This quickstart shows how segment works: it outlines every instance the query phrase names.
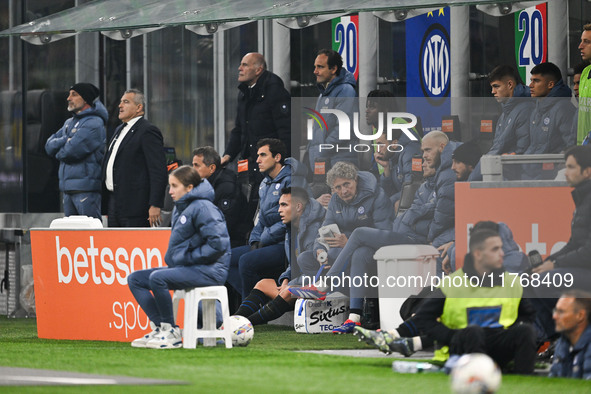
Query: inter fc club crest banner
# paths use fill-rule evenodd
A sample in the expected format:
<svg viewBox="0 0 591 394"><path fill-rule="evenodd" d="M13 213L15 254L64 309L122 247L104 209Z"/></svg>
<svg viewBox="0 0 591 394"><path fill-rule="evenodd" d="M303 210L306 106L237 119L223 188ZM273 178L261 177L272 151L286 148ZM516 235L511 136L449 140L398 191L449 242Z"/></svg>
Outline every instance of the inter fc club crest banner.
<svg viewBox="0 0 591 394"><path fill-rule="evenodd" d="M336 51L342 56L343 62L343 66L354 75L356 80L358 80L359 72L359 34L359 19L357 15L343 17L332 19L332 49Z"/></svg>
<svg viewBox="0 0 591 394"><path fill-rule="evenodd" d="M515 51L516 61L520 75L524 83L528 84L531 69L536 65L547 61L547 44L548 40L547 35L547 3L543 3L536 6L525 9L515 14Z"/></svg>
<svg viewBox="0 0 591 394"><path fill-rule="evenodd" d="M450 114L450 84L451 76L450 69L451 63L450 40L450 8L446 7L411 18L406 21L406 39L407 97L424 97L426 100L409 100L407 110L420 116L422 120L423 130L427 132L436 129L441 129L442 117Z"/></svg>

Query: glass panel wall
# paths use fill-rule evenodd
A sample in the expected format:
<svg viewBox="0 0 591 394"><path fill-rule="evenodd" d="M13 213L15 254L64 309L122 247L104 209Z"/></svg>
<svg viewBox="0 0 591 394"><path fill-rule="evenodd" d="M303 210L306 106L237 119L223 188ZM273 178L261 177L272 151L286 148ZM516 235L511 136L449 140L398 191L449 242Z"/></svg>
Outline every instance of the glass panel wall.
<svg viewBox="0 0 591 394"><path fill-rule="evenodd" d="M378 19L378 78L383 78L377 88L381 90L387 90L394 94L395 97L404 97L406 93L406 44L405 23L401 22L393 23Z"/></svg>
<svg viewBox="0 0 591 394"><path fill-rule="evenodd" d="M2 191L0 195L0 212L21 212L23 207L22 162L22 96L16 92L21 88L20 82L22 77L21 56L21 46L19 38L5 37L0 39L0 52L6 55L0 57L0 187ZM5 1L0 3L0 29L8 28L17 21L21 21L20 10L13 1Z"/></svg>
<svg viewBox="0 0 591 394"><path fill-rule="evenodd" d="M149 120L162 130L165 146L174 147L178 158L185 163L190 163L192 159L191 154L195 147L203 145L213 145L214 136L213 105L214 101L213 82L213 36L201 36L193 33L180 26L156 31L147 35L147 107ZM132 65L132 69L139 69L142 63ZM132 80L136 79L139 83L138 76L132 76Z"/></svg>
<svg viewBox="0 0 591 394"><path fill-rule="evenodd" d="M214 98L223 95L225 121L222 127L226 140L235 123L238 67L243 54L259 50L258 21L215 34L223 34L223 69L219 70L224 82L224 92L214 92L214 69L213 36L199 36L181 27L166 28L125 41L116 41L97 33L85 33L96 37L99 48L98 64L93 66L99 70L103 100L110 114L108 129L112 131L119 122L117 118L119 98L128 85L148 92L148 118L162 130L166 145L176 148L177 156L185 162L190 162L192 148L201 145L214 145ZM74 56L76 39L72 37L39 46L27 43L17 38L0 37L0 50L5 54L0 59L0 185L3 189L0 199L0 212L57 211L59 206L57 187L57 163L46 156L43 149L46 138L58 129L69 115L65 110L65 99L69 86L76 81ZM498 17L485 14L472 5L469 9L469 71L472 75L469 84L469 96L479 98L490 98L490 87L485 75L497 64L515 64L514 14ZM316 97L318 93L313 72L313 63L318 49L331 47L331 21L291 31L291 80L298 82L290 89L293 97ZM397 97L406 95L406 22L394 23L378 20L378 66L379 88L389 90ZM49 2L44 0L9 0L0 3L0 28L3 29L73 7L76 0L57 0ZM591 3L586 0L569 0L568 65L570 69L581 61L578 48L582 25L591 21ZM21 90L24 82L27 92L27 108L23 111ZM566 80L572 87L572 75Z"/></svg>
<svg viewBox="0 0 591 394"><path fill-rule="evenodd" d="M127 84L126 63L126 49L127 45L126 41L113 40L101 34L100 36L102 53L100 61L100 67L102 68L103 88L102 96L109 115L107 126L107 140L109 140L116 128L120 123L118 116L119 111L118 107L121 97L126 89ZM142 73L144 67L136 68L132 67L131 76L132 82L130 86L142 90L144 89L143 84L135 85L135 76L139 74L139 81L143 81ZM131 39L130 44L132 48L142 48L141 44L144 38L140 36Z"/></svg>
<svg viewBox="0 0 591 394"><path fill-rule="evenodd" d="M45 154L44 147L46 139L58 129L68 116L65 101L67 90L74 80L74 42L72 38L41 46L32 45L17 38L1 38L0 43L3 53L8 54L3 60L5 67L1 67L2 116L0 122L2 128L0 173L3 190L0 206L0 212L54 212L59 210L59 198L57 178L57 162ZM74 6L74 0L49 2L40 0L27 1L25 10L21 1L13 1L3 2L0 6L2 17L2 29L60 11ZM26 110L22 106L23 98L22 91L23 85L26 86Z"/></svg>

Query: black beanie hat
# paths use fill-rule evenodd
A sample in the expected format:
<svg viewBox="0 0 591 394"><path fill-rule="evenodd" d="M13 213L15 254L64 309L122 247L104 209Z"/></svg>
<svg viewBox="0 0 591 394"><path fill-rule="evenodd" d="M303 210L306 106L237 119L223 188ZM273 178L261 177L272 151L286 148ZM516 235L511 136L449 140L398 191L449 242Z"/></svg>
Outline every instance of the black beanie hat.
<svg viewBox="0 0 591 394"><path fill-rule="evenodd" d="M475 167L479 161L482 155L481 151L479 147L476 143L472 142L466 142L455 149L452 155L452 159L470 166Z"/></svg>
<svg viewBox="0 0 591 394"><path fill-rule="evenodd" d="M70 90L76 91L84 100L89 105L93 106L94 101L99 95L99 89L92 84L88 83L77 83L70 87Z"/></svg>

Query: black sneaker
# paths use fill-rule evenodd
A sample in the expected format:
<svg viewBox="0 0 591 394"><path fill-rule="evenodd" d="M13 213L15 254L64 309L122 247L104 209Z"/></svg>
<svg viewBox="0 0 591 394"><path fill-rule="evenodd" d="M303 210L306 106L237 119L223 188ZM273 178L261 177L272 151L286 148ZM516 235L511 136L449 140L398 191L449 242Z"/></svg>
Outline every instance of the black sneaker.
<svg viewBox="0 0 591 394"><path fill-rule="evenodd" d="M414 352L413 338L408 338L400 337L402 338L397 338L389 342L388 346L391 351L399 353L406 357L410 357Z"/></svg>

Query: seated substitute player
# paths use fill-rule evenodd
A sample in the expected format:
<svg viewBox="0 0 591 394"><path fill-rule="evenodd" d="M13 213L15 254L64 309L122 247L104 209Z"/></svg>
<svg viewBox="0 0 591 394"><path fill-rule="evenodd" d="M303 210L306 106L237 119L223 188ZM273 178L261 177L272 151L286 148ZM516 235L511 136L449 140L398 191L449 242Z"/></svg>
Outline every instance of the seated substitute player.
<svg viewBox="0 0 591 394"><path fill-rule="evenodd" d="M530 144L524 153L529 154L558 153L575 144L576 136L570 128L577 108L571 103L572 91L563 81L560 69L551 62L537 64L531 71L531 77L530 90L531 96L536 98L535 107L530 116L530 128L529 132Z"/></svg>
<svg viewBox="0 0 591 394"><path fill-rule="evenodd" d="M490 149L486 154L491 155L514 154L523 154L530 144L529 135L529 117L534 108L534 101L530 99L530 95L529 88L522 84L519 74L512 66L504 65L499 65L492 70L489 75L489 80L492 93L497 101L501 106L502 112L497 121L494 136L493 143Z"/></svg>
<svg viewBox="0 0 591 394"><path fill-rule="evenodd" d="M263 279L258 282L235 314L247 317L253 325L263 324L279 317L292 308L295 301L288 290L288 286L301 283L301 276L292 279L292 274L298 271L291 266L292 256L297 258L301 250L311 250L325 215L325 209L315 200L310 198L304 189L296 187L288 187L281 190L281 197L279 201L279 212L282 221L287 228L285 240L285 251L288 258L289 265L276 283L273 279ZM312 270L301 269L303 275L312 276L316 275L317 267L312 266Z"/></svg>
<svg viewBox="0 0 591 394"><path fill-rule="evenodd" d="M460 143L451 142L443 132L433 130L422 139L424 178L432 176L433 180L428 180L419 188L412 206L401 218L394 221L394 226L388 229L358 228L351 235L348 245L338 257L326 275L321 284L289 289L297 297L323 299L331 288L329 283L333 283L333 277L341 276L350 265L352 284L356 282L355 278L370 275L375 270L374 253L381 247L391 245L431 243L438 247L454 239L454 184L457 177L452 169L452 154ZM360 313L364 292L376 290L362 286L351 286L350 316L341 327L336 328L332 333L352 333L355 326L360 326ZM427 175L430 170L435 171L433 175Z"/></svg>
<svg viewBox="0 0 591 394"><path fill-rule="evenodd" d="M375 90L368 93L366 112L366 120L376 134L378 127L383 133L375 140L376 150L373 159L377 165L380 183L385 193L389 196L393 203L399 201L403 184L412 182L412 157L420 154L420 139L415 128L410 130L417 139L412 141L401 129L393 129L392 134L392 140L388 142L385 123L386 114L395 103L389 99L392 95L389 91ZM408 123L405 119L395 118L392 123Z"/></svg>
<svg viewBox="0 0 591 394"><path fill-rule="evenodd" d="M214 190L208 182L203 182L197 171L190 166L186 165L178 168L169 175L170 194L175 203L172 218L172 226L168 249L164 257L167 266L136 271L128 276L128 286L140 306L149 318L152 331L132 342L132 347L145 347L159 349L179 348L183 345L181 331L175 323L170 290L223 285L226 279L230 260L230 240L223 215L220 209L213 204Z"/></svg>
<svg viewBox="0 0 591 394"><path fill-rule="evenodd" d="M228 276L228 283L241 294L243 299L248 295L258 281L263 278L278 278L285 268L285 254L283 244L286 229L282 223L278 211L278 206L281 188L291 186L291 159L285 159L287 154L285 145L281 140L268 138L258 141L257 161L260 172L266 174L259 187L259 213L254 227L249 238L249 245L233 248Z"/></svg>
<svg viewBox="0 0 591 394"><path fill-rule="evenodd" d="M511 361L515 362L513 372L520 374L529 374L533 372L536 354L536 343L534 327L530 324L534 317L533 309L526 298L522 298L523 289L517 281L512 281L513 277L504 271L502 243L499 233L484 229L471 234L469 245L470 252L466 256L463 267L448 277L448 281L443 280L441 286L434 291L429 298L425 299L412 319L418 330L436 341L435 361L445 362L452 355L455 359L465 353L484 353L488 355L503 368ZM414 352L413 341L408 338L389 339L384 333L371 331L356 327L357 334L369 343L377 345L382 350L384 343L393 351L399 351L408 356ZM455 277L463 280L454 282Z"/></svg>
<svg viewBox="0 0 591 394"><path fill-rule="evenodd" d="M393 214L392 204L372 174L364 171L358 171L353 164L346 162L337 162L327 174L327 182L334 192L329 204L323 226L334 224L338 226L340 233L334 237L324 237L324 242L328 243L329 248L322 244L319 237L312 250L303 251L297 259L298 265L304 270L312 271L311 267L319 268L321 264L319 257L326 253L327 257L326 265L332 265L348 242L354 230L360 227L369 227L384 230L391 228L391 218Z"/></svg>
<svg viewBox="0 0 591 394"><path fill-rule="evenodd" d="M298 258L298 266L303 267L320 266L316 258L323 252L327 252L328 256L327 264L331 264L336 258L347 242L348 238L356 228L366 226L385 229L390 227L393 214L389 200L373 175L365 171L359 171L355 165L347 162L337 162L327 174L327 183L334 192L328 205L325 219L322 226L334 224L338 226L340 234L323 240L331 247L327 248L317 240L313 249L302 252Z"/></svg>
<svg viewBox="0 0 591 394"><path fill-rule="evenodd" d="M456 181L462 182L470 180L470 176L479 162L482 155L481 151L476 142L466 142L456 148L452 154L452 164L451 169L456 175Z"/></svg>
<svg viewBox="0 0 591 394"><path fill-rule="evenodd" d="M396 217L392 227L387 230L365 227L355 229L346 245L326 274L326 282L330 282L330 277L340 275L350 266L350 277L362 277L366 274L370 275L374 274L376 265L373 256L376 250L383 246L397 244L414 244L429 243L427 238L435 208L435 198L433 194L435 186L435 169L423 163L424 173L424 181L415 194L413 203L409 209ZM360 325L363 301L363 295L368 296L371 289L367 289L361 286L351 286L350 293L350 313L348 318L342 326L335 329L333 333L353 333L353 327ZM329 289L329 285L322 285L316 286L293 287L290 291L301 298L314 298L323 299Z"/></svg>

